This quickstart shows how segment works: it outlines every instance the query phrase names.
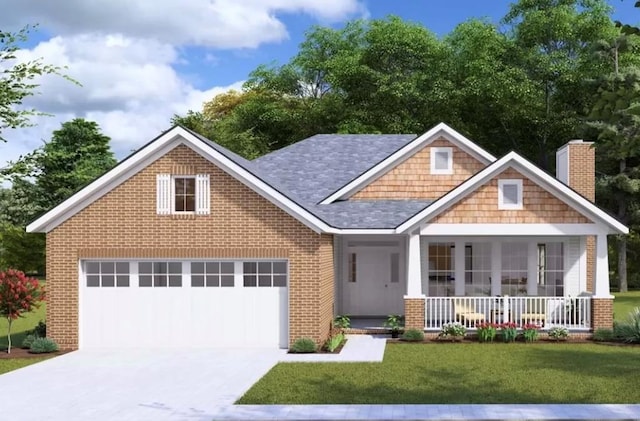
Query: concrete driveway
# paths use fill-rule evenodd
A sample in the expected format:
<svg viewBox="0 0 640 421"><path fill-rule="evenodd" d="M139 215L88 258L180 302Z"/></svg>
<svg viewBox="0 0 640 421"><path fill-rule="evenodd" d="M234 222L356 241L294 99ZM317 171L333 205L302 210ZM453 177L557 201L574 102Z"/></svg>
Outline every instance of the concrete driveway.
<svg viewBox="0 0 640 421"><path fill-rule="evenodd" d="M115 420L158 421L191 420L211 420L216 408L232 404L237 399L285 355L285 351L274 349L216 349L210 350L113 351L78 351L35 364L0 376L0 418L9 420L92 421Z"/></svg>

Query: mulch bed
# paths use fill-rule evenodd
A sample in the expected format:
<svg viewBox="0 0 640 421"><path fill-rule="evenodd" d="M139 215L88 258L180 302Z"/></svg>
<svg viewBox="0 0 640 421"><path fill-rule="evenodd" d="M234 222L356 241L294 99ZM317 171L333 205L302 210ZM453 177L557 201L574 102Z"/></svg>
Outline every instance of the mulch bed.
<svg viewBox="0 0 640 421"><path fill-rule="evenodd" d="M537 343L564 343L587 344L596 344L609 346L628 347L640 347L640 344L635 344L620 342L613 342L595 341L591 339L583 338L569 338L565 340L557 340L546 338L541 338L529 344L535 345ZM422 341L408 341L400 339L391 338L387 339L387 344L415 344L438 343L457 343L464 344L479 343L478 339L466 339L459 341L455 341L451 339L438 339L436 338L426 339ZM499 343L510 344L499 339L497 339L490 343ZM519 338L514 343L526 343L523 339Z"/></svg>
<svg viewBox="0 0 640 421"><path fill-rule="evenodd" d="M55 352L42 354L38 354L30 353L28 349L16 348L11 347L11 353L7 353L7 349L5 348L0 349L0 359L14 359L35 358L50 357L62 355L71 351L67 350L63 350Z"/></svg>
<svg viewBox="0 0 640 421"><path fill-rule="evenodd" d="M344 346L346 345L347 339L345 338L339 346L332 352L330 352L323 347L325 346L322 347L314 353L307 353L310 354L339 354ZM303 353L297 353L289 351L287 352L290 354L305 354Z"/></svg>

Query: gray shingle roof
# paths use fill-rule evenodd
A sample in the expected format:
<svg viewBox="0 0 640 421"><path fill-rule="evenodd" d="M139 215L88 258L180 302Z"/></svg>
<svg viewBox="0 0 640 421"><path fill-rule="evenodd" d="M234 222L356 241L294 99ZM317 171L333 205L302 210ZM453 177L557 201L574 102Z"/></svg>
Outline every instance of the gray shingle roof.
<svg viewBox="0 0 640 421"><path fill-rule="evenodd" d="M333 227L343 229L377 229L394 228L425 208L434 201L426 200L373 200L369 201L359 200L341 201L325 205L316 205L310 210L317 216Z"/></svg>

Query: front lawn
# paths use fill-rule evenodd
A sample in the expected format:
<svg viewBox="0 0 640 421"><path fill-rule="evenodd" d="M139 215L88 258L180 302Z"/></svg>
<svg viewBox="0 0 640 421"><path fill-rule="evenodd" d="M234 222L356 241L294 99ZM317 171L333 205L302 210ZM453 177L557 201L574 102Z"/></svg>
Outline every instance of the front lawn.
<svg viewBox="0 0 640 421"><path fill-rule="evenodd" d="M629 313L635 308L640 306L640 291L632 291L625 293L612 293L616 297L614 301L614 317L616 321L623 321L627 318Z"/></svg>
<svg viewBox="0 0 640 421"><path fill-rule="evenodd" d="M29 358L9 359L0 359L0 375L10 371L14 370L42 361L52 357L48 356L46 357Z"/></svg>
<svg viewBox="0 0 640 421"><path fill-rule="evenodd" d="M244 404L456 404L483 403L640 403L637 374L640 370L640 348L588 344L539 342L532 344L485 344L473 343L387 344L383 363L279 363L248 391L237 403Z"/></svg>

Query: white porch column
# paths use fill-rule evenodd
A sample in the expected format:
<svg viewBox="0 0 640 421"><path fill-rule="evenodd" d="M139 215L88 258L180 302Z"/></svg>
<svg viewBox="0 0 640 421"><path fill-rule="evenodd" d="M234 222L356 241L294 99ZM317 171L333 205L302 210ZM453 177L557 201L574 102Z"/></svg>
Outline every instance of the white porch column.
<svg viewBox="0 0 640 421"><path fill-rule="evenodd" d="M537 241L531 240L528 244L527 288L527 295L532 296L536 296L538 293L537 285L538 279L538 246Z"/></svg>
<svg viewBox="0 0 640 421"><path fill-rule="evenodd" d="M501 280L502 258L502 243L498 240L492 240L491 243L491 296L501 295Z"/></svg>
<svg viewBox="0 0 640 421"><path fill-rule="evenodd" d="M454 292L456 296L465 296L465 240L456 240L454 244L455 244L455 265L454 269L455 283L455 292Z"/></svg>
<svg viewBox="0 0 640 421"><path fill-rule="evenodd" d="M607 236L605 233L596 235L596 254L594 274L594 296L602 298L611 298L610 288L608 259Z"/></svg>
<svg viewBox="0 0 640 421"><path fill-rule="evenodd" d="M410 233L408 245L407 280L407 293L405 298L423 298L424 296L422 292L421 267L420 248L420 230Z"/></svg>

